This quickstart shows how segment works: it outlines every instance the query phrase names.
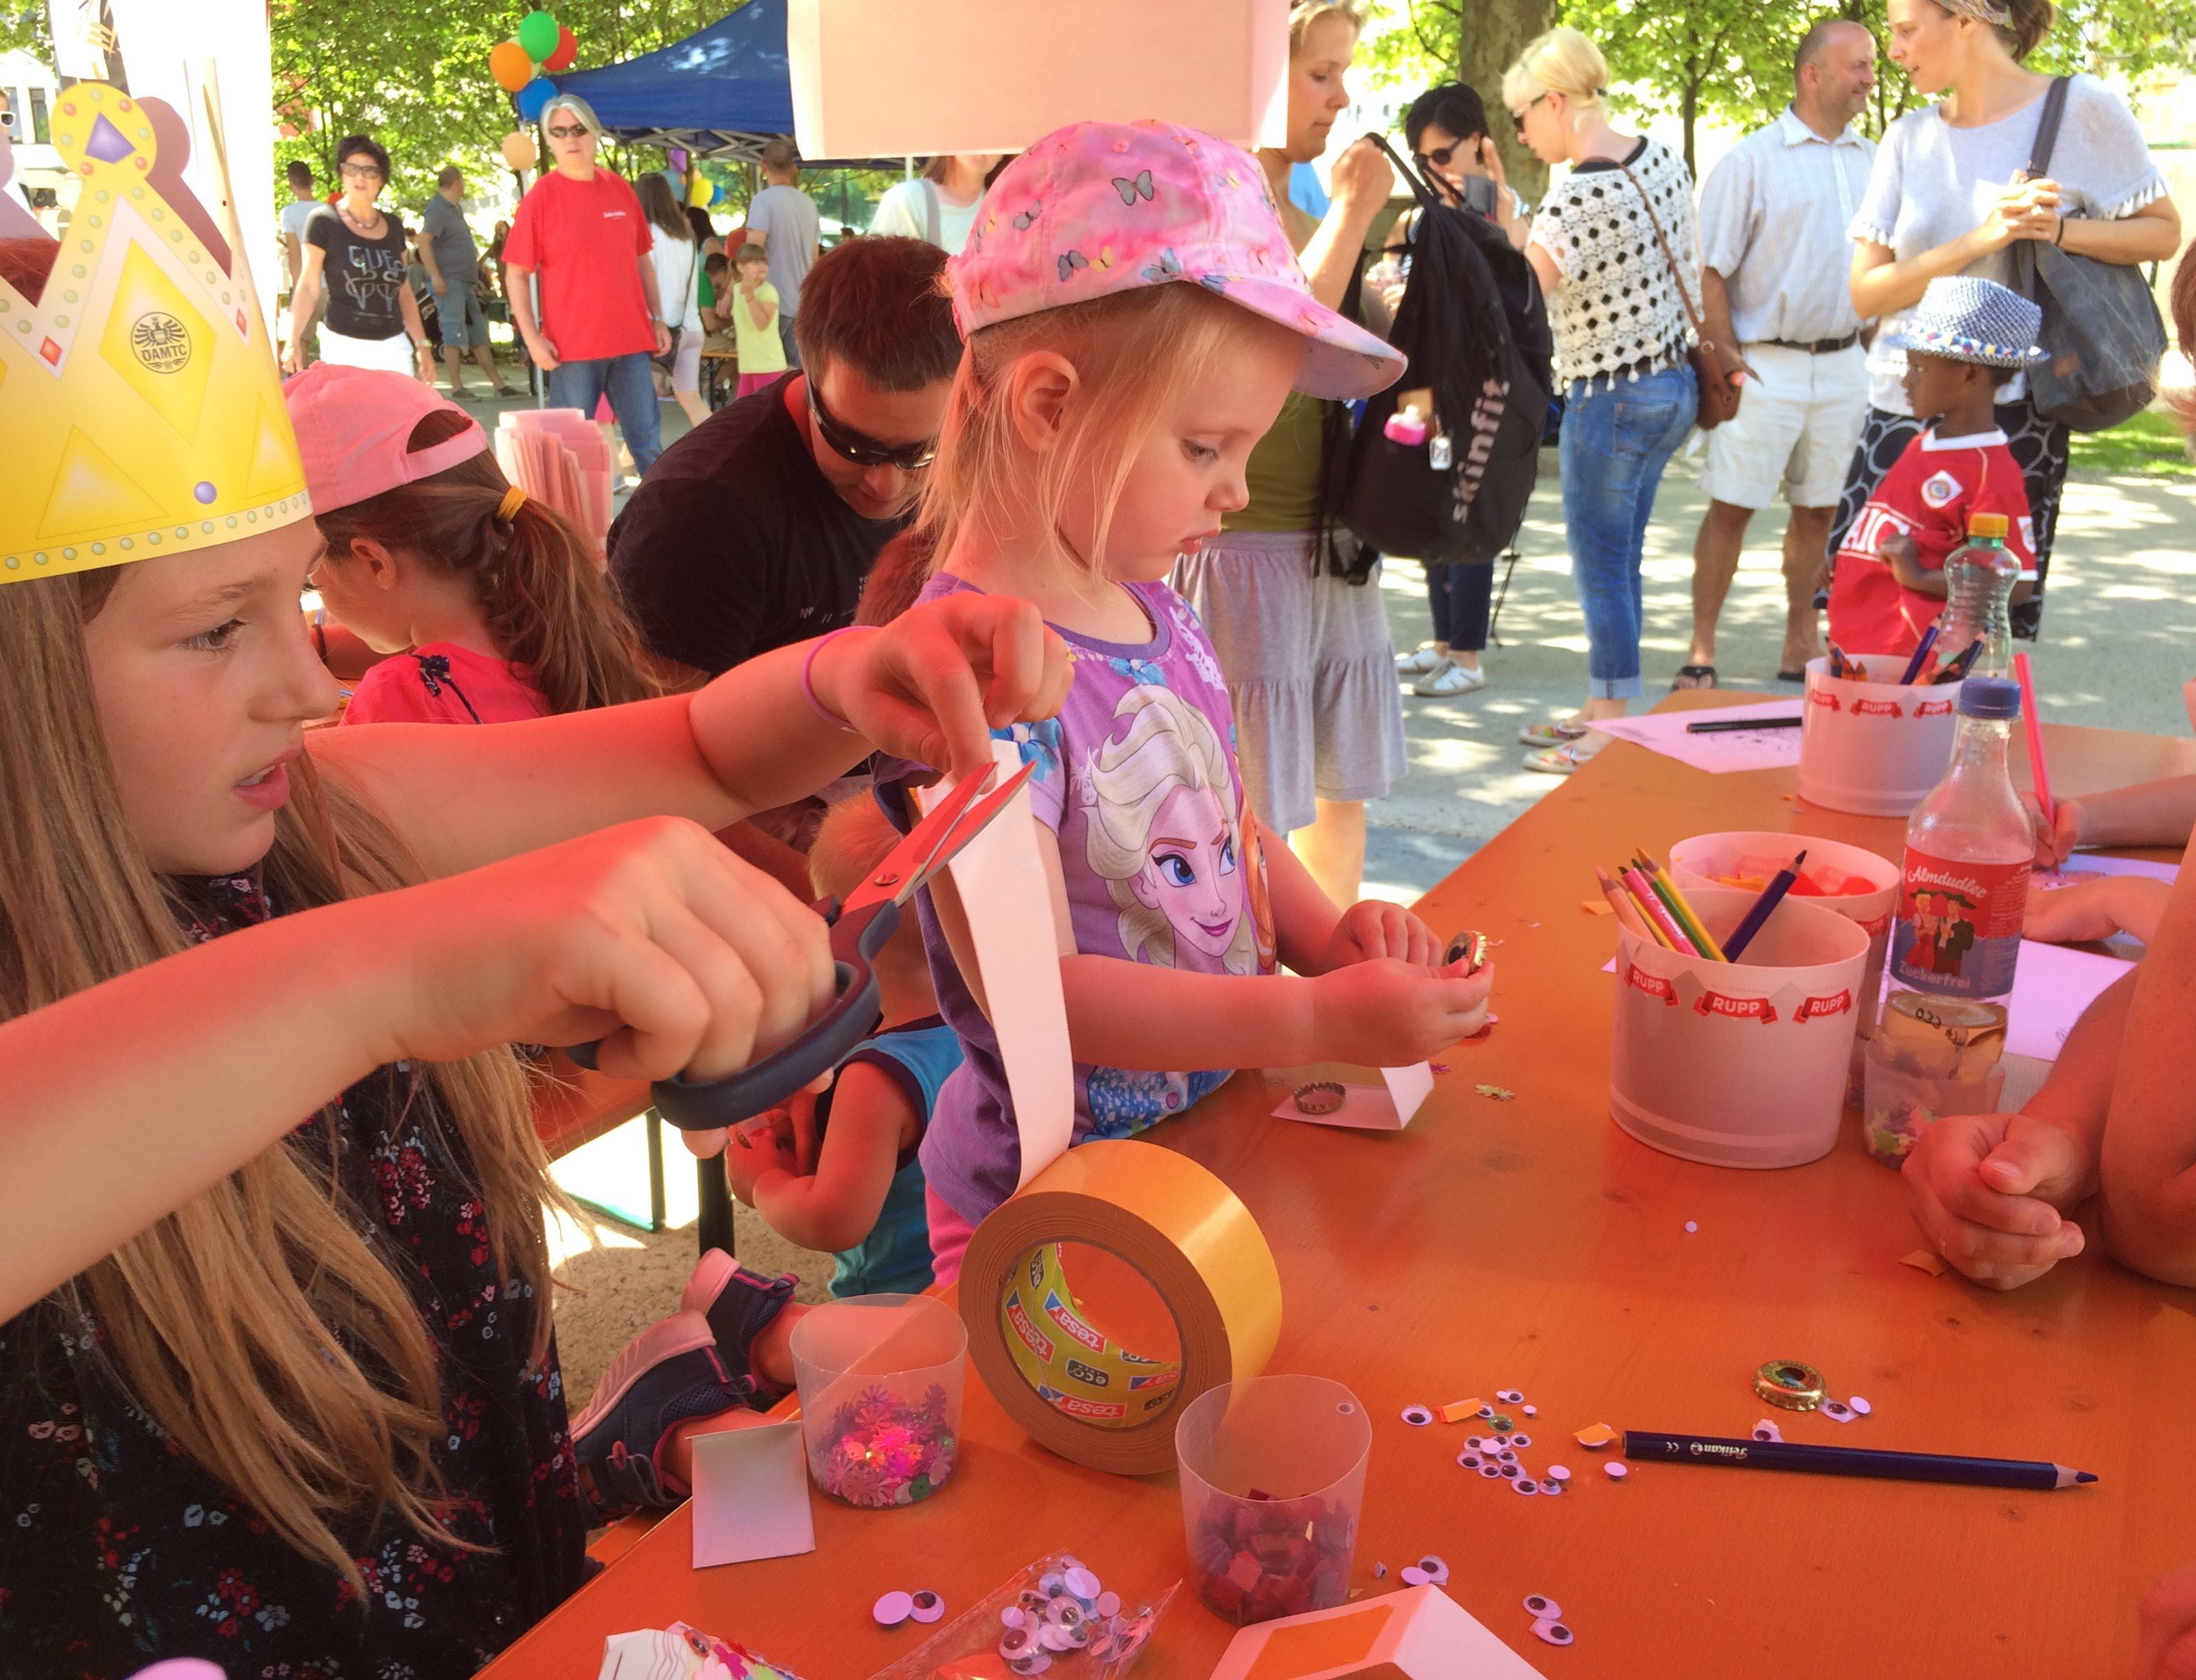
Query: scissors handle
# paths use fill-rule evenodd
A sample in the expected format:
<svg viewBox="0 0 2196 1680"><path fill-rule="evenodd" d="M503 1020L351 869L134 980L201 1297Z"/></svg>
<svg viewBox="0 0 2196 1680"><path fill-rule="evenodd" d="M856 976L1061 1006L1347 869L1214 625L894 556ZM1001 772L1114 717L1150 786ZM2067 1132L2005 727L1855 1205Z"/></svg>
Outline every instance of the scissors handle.
<svg viewBox="0 0 2196 1680"><path fill-rule="evenodd" d="M840 917L832 932L837 996L831 1007L788 1044L770 1056L719 1081L692 1082L682 1077L653 1082L651 1094L659 1114L681 1130L706 1130L730 1127L779 1106L845 1059L862 1042L871 1036L882 1018L880 987L871 961L899 927L901 906L884 899ZM567 1054L582 1066L594 1069L599 1041L569 1048Z"/></svg>

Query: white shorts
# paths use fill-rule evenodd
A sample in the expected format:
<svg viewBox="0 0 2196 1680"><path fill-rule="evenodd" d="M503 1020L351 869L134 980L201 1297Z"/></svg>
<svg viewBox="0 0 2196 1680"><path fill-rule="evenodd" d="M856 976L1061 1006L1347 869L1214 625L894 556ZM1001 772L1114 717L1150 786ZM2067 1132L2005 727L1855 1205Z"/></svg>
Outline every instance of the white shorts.
<svg viewBox="0 0 2196 1680"><path fill-rule="evenodd" d="M1765 343L1742 345L1742 353L1758 377L1746 380L1737 416L1708 433L1708 465L1701 486L1712 499L1755 511L1782 496L1791 506L1829 509L1838 505L1850 459L1860 439L1869 407L1869 380L1864 352L1858 344L1821 355Z"/></svg>
<svg viewBox="0 0 2196 1680"><path fill-rule="evenodd" d="M680 328L677 335L672 383L673 391L682 393L698 393L701 357L707 334L697 326Z"/></svg>
<svg viewBox="0 0 2196 1680"><path fill-rule="evenodd" d="M322 324L319 331L320 358L332 365L390 372L413 378L418 378L417 355L407 335L402 332L384 339L361 338L343 334Z"/></svg>

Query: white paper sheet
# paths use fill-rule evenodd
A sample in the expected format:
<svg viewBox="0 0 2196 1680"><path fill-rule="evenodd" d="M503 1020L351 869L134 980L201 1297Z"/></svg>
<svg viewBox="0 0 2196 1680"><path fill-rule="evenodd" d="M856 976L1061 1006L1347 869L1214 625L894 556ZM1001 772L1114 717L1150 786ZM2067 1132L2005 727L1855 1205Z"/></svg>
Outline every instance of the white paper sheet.
<svg viewBox="0 0 2196 1680"><path fill-rule="evenodd" d="M1037 848L1033 814L1026 786L949 864L965 914L1013 1102L1020 1145L1020 1188L1065 1152L1072 1140L1076 1093L1049 887ZM1020 749L1011 742L994 741L994 753L1003 774L1020 768ZM926 811L951 791L949 783L916 791Z"/></svg>
<svg viewBox="0 0 2196 1680"><path fill-rule="evenodd" d="M2147 876L2170 883L2177 880L2180 866L2175 864L2088 853L2076 853L2055 871L2036 871L2032 881L2043 889L2066 885L2093 876L2116 875Z"/></svg>
<svg viewBox="0 0 2196 1680"><path fill-rule="evenodd" d="M2073 1024L2097 996L2134 965L2129 961L2091 952L2026 940L2020 945L2014 988L2008 1004L2007 1054L2054 1062Z"/></svg>
<svg viewBox="0 0 2196 1680"><path fill-rule="evenodd" d="M1330 1114L1311 1115L1298 1111L1292 1095L1273 1111L1274 1116L1306 1123L1373 1130L1400 1130L1405 1129L1432 1088L1433 1077L1430 1064L1423 1062L1405 1067L1381 1069L1384 1085L1376 1087L1345 1082L1344 1106Z"/></svg>
<svg viewBox="0 0 2196 1680"><path fill-rule="evenodd" d="M806 1553L816 1549L802 1426L798 1421L712 1432L693 1440L692 1563L695 1568Z"/></svg>
<svg viewBox="0 0 2196 1680"><path fill-rule="evenodd" d="M1677 712L1592 721L1587 727L1648 748L1707 772L1716 774L1776 769L1798 765L1802 730L1799 728L1690 733L1685 725L1696 722L1800 718L1802 701L1796 697L1723 709Z"/></svg>

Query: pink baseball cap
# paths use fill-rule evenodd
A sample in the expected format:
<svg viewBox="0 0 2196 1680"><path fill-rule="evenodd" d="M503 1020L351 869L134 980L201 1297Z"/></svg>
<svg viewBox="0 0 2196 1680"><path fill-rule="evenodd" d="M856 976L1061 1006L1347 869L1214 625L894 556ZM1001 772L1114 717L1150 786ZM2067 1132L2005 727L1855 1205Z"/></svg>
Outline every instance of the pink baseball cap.
<svg viewBox="0 0 2196 1680"><path fill-rule="evenodd" d="M321 361L285 382L283 391L303 463L309 497L315 512L328 512L367 500L388 490L433 476L488 449L488 439L476 419L415 378L391 372L337 366ZM407 453L407 442L419 419L439 410L457 413L467 421L465 430L423 451Z"/></svg>
<svg viewBox="0 0 2196 1680"><path fill-rule="evenodd" d="M1309 344L1295 389L1321 398L1356 399L1385 389L1402 374L1406 359L1385 342L1315 300L1281 225L1260 165L1240 148L1190 129L1149 119L1132 124L1083 122L1053 131L1008 165L988 191L963 249L947 264L956 322L964 337L985 326L1133 289L1174 281L1190 281L1303 336Z"/></svg>

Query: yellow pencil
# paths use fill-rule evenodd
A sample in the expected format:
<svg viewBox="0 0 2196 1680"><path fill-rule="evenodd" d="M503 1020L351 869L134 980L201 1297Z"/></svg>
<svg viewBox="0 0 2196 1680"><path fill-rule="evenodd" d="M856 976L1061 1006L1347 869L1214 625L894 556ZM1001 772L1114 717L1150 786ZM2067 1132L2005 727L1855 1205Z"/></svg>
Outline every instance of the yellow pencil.
<svg viewBox="0 0 2196 1680"><path fill-rule="evenodd" d="M1642 851L1638 854L1639 865L1650 880L1666 898L1675 916L1704 955L1719 962L1728 961L1720 947L1707 932L1704 924L1664 869Z"/></svg>

